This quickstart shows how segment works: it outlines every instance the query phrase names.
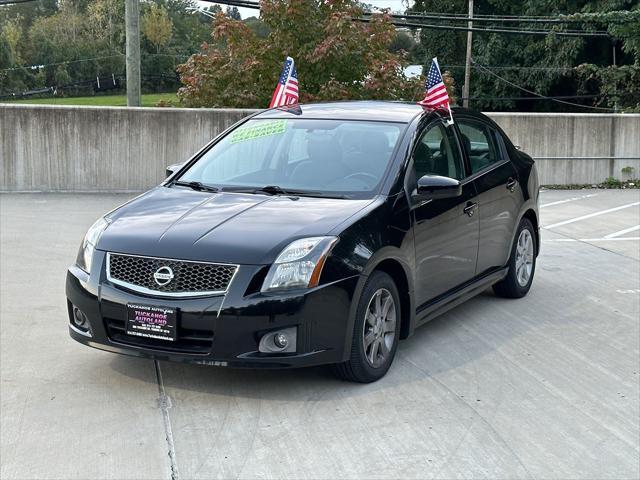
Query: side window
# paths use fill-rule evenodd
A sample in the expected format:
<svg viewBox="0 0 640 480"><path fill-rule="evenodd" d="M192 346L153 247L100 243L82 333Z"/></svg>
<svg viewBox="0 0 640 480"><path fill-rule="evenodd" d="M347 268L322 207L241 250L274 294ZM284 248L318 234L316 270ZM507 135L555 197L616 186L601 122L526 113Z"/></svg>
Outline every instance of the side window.
<svg viewBox="0 0 640 480"><path fill-rule="evenodd" d="M458 121L458 126L462 135L462 140L469 156L472 173L475 173L500 160L500 155L499 155L493 131L489 127L478 122L474 122L462 119Z"/></svg>
<svg viewBox="0 0 640 480"><path fill-rule="evenodd" d="M413 156L416 179L426 175L436 175L448 177L460 180L464 178L464 172L462 159L455 138L453 130L445 128L442 124L437 124L427 128L421 135L415 146Z"/></svg>

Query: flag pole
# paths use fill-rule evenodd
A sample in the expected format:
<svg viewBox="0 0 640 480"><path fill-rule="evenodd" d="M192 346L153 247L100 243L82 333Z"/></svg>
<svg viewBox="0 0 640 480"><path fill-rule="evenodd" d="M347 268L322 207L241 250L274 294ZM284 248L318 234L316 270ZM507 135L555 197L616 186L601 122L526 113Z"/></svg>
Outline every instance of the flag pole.
<svg viewBox="0 0 640 480"><path fill-rule="evenodd" d="M449 101L448 100L447 105L447 106L450 118L447 122L448 125L453 125L454 121L452 115L451 107L450 106L451 102ZM435 58L434 56L433 61L435 62L441 77L443 80L443 85L444 83L444 78L442 77L442 73L436 56ZM445 85L445 90L446 88L446 83ZM448 91L447 94L448 96Z"/></svg>

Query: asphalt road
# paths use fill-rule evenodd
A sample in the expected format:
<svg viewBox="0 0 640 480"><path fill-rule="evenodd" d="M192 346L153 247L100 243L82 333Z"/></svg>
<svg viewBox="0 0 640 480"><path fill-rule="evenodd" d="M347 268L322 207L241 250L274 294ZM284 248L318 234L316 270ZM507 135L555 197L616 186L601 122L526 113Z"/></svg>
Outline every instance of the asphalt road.
<svg viewBox="0 0 640 480"><path fill-rule="evenodd" d="M65 269L74 260L83 232L100 215L129 198L124 195L0 194L1 475L2 479L49 478L166 479L219 478L597 478L636 479L640 477L639 375L640 257L640 191L543 191L542 197L543 246L530 296L520 300L497 299L490 290L421 328L401 344L394 364L386 378L368 386L335 381L326 368L265 372L160 363L106 353L79 345L68 338L64 286Z"/></svg>

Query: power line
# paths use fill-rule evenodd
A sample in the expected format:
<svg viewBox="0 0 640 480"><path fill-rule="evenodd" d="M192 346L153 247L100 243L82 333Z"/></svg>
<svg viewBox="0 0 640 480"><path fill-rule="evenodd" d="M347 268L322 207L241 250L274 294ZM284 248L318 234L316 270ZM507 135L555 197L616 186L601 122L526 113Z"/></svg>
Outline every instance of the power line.
<svg viewBox="0 0 640 480"><path fill-rule="evenodd" d="M0 94L0 99L12 99L23 98L28 96L44 94L48 93L55 94L58 89L71 88L71 87L80 88L78 87L86 88L90 87L96 80L95 77L94 79L85 81L80 81L64 85L44 87L39 89L34 89L22 92L14 92L10 93ZM121 76L116 76L119 78Z"/></svg>
<svg viewBox="0 0 640 480"><path fill-rule="evenodd" d="M542 35L546 36L552 34L557 36L572 37L605 37L610 38L609 33L595 32L569 32L546 30L511 30L503 28L483 28L441 25L426 24L418 23L392 21L391 23L396 26L415 28L420 28L441 30L468 31L483 33L496 33L522 35ZM358 18L352 18L352 20L367 23L371 22L369 18L360 17Z"/></svg>
<svg viewBox="0 0 640 480"><path fill-rule="evenodd" d="M10 5L24 3L32 2L38 0L10 0L8 1L0 1L0 6Z"/></svg>
<svg viewBox="0 0 640 480"><path fill-rule="evenodd" d="M82 59L61 62L45 64L34 65L13 67L1 70L0 71L1 72L13 71L26 69L27 70L39 69L45 67L63 65L69 64L86 62L96 60L118 57L124 57L124 54L115 54L112 55Z"/></svg>
<svg viewBox="0 0 640 480"><path fill-rule="evenodd" d="M608 37L608 32L605 30L594 30L574 29L570 29L554 30L553 27L544 30L540 30L540 27L536 27L538 31L542 31L552 33L589 33L602 34L602 36L607 35ZM526 32L531 31L535 31L537 30L526 29L525 27L515 26L499 26L495 28L499 28L504 30L517 31L522 31ZM489 26L483 28L494 28L494 27ZM443 25L449 25L448 23Z"/></svg>
<svg viewBox="0 0 640 480"><path fill-rule="evenodd" d="M200 0L209 3L221 4L223 5L234 6L252 9L260 9L260 6L258 2L254 2L249 0L225 0L221 1L213 0Z"/></svg>
<svg viewBox="0 0 640 480"><path fill-rule="evenodd" d="M479 64L474 60L472 58L472 63L478 67L483 71L514 87L520 90L540 98L549 100L567 105L593 109L607 111L611 112L616 110L613 109L601 107L584 105L559 99L556 99L551 97L547 97L531 90L527 89L508 80L485 67Z"/></svg>
<svg viewBox="0 0 640 480"><path fill-rule="evenodd" d="M96 79L99 78L101 83L112 78L114 86L108 89L113 89L121 87L121 85L116 85L115 80L121 81L126 78L124 74L111 74L111 75L95 77L89 80L78 81L66 84L44 87L21 92L0 93L0 99L18 99L34 95L51 94L56 95L57 91L70 88L90 88L96 84ZM156 74L142 74L142 77L150 79L166 79L179 81L179 77L176 75Z"/></svg>
<svg viewBox="0 0 640 480"><path fill-rule="evenodd" d="M47 67L71 64L119 57L124 57L125 55L121 53L119 53L112 55L104 56L75 60L61 62L13 67L0 70L0 73L5 72L23 70L33 70ZM144 57L156 56L176 58L187 58L194 54L178 53L174 54L156 53L151 53L143 52Z"/></svg>
<svg viewBox="0 0 640 480"><path fill-rule="evenodd" d="M529 96L525 97L524 96L502 97L469 97L468 100L496 101L494 100L503 101L529 101L527 100L535 101L561 99L581 99L598 98L604 96L604 94L591 94L589 95L573 95L551 96L533 97ZM457 97L461 100L464 100L465 97ZM587 108L593 108L592 106Z"/></svg>
<svg viewBox="0 0 640 480"><path fill-rule="evenodd" d="M489 18L493 17L508 18L521 18L544 19L549 19L558 18L558 16L553 16L549 15L545 16L525 15L494 14L488 14L474 13L473 18L476 19L477 17L482 18L488 17ZM444 16L446 15L468 19L468 13L436 12L420 11L419 14L427 15Z"/></svg>
<svg viewBox="0 0 640 480"><path fill-rule="evenodd" d="M482 28L445 25L438 25L407 22L400 22L392 21L391 23L395 26L414 28L420 28L461 31L473 31L481 33L497 33L523 35L546 35L553 34L557 36L580 37L611 37L607 32L566 31L540 30L517 30L512 27L490 28ZM224 0L220 1L214 0L201 0L210 3L214 3L253 9L260 9L259 3L248 0ZM359 18L352 18L352 20L368 23L371 18L361 17ZM390 18L396 17L403 18L407 16L394 14ZM372 14L364 14L370 17ZM463 19L468 20L467 15Z"/></svg>
<svg viewBox="0 0 640 480"><path fill-rule="evenodd" d="M158 56L162 57L183 58L188 58L195 54L177 54L155 53L151 53L143 52L143 56Z"/></svg>
<svg viewBox="0 0 640 480"><path fill-rule="evenodd" d="M472 20L475 22L500 23L518 23L551 24L570 24L574 23L578 24L593 23L608 23L609 20L605 21L597 18L589 18L581 19L556 17L534 18L513 16L511 17L498 15L487 17L481 15L472 17L462 14L446 14L424 13L416 14L412 12L407 14L386 14L393 18L421 19L422 20L444 20L465 22ZM620 19L620 23L630 23L635 20L627 18L628 19Z"/></svg>
<svg viewBox="0 0 640 480"><path fill-rule="evenodd" d="M573 71L574 67L543 67L521 66L514 65L512 66L491 66L485 67L494 70L515 70L538 71ZM457 65L443 65L442 68L445 69L461 68L465 68L465 65ZM478 66L472 65L472 68L479 68Z"/></svg>

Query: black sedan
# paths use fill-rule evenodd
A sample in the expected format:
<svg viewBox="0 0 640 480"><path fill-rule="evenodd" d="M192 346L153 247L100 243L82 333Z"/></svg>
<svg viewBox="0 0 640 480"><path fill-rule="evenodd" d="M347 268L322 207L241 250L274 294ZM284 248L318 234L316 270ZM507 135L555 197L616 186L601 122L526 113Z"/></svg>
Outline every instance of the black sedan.
<svg viewBox="0 0 640 480"><path fill-rule="evenodd" d="M369 383L382 377L390 367L400 340L411 335L416 327L493 285L496 295L513 298L525 296L532 284L539 247L538 182L534 161L515 147L501 129L485 115L454 108L452 124L445 115L410 104L379 102L346 102L305 105L264 111L239 122L213 140L187 162L171 171L165 182L100 218L87 232L74 265L69 268L66 285L70 335L83 344L113 352L157 359L230 367L275 368L332 364L339 377Z"/></svg>

